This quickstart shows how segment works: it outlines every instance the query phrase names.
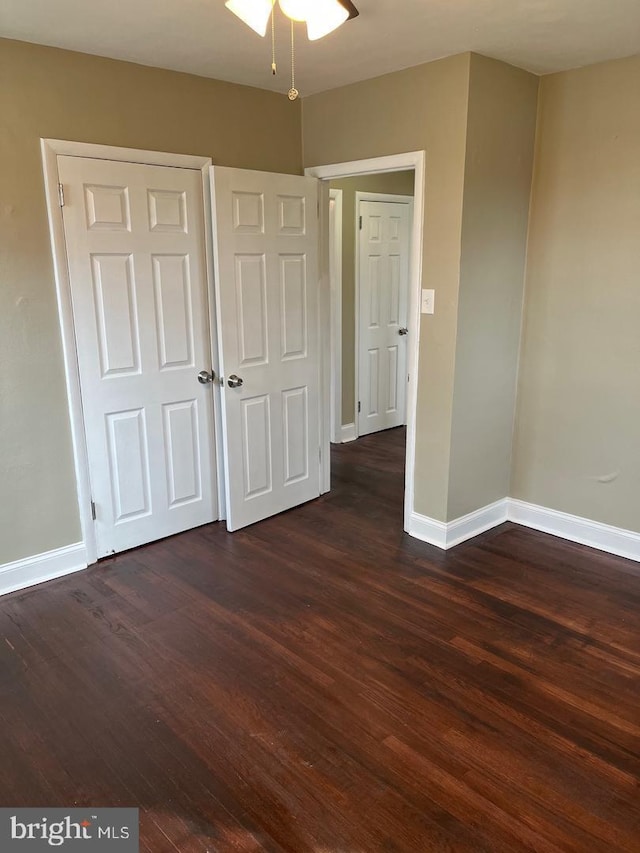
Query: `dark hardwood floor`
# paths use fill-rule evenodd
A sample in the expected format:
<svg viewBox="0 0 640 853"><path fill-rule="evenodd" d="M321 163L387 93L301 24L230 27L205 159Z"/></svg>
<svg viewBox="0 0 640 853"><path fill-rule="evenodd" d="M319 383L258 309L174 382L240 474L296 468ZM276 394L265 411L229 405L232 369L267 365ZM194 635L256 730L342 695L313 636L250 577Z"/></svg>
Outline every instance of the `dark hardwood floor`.
<svg viewBox="0 0 640 853"><path fill-rule="evenodd" d="M111 559L85 572L0 599L0 805L139 805L143 851L310 851L328 853L455 851L640 851L640 565L507 524L445 554L402 534L403 430L368 437L333 450L333 492L315 502L235 534L215 524Z"/></svg>

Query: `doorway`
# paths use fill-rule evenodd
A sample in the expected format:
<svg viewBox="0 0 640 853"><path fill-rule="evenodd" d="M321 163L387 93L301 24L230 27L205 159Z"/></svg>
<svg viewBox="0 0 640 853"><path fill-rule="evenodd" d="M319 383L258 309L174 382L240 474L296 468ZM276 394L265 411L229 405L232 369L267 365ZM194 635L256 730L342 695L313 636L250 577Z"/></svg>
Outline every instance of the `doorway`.
<svg viewBox="0 0 640 853"><path fill-rule="evenodd" d="M332 327L336 331L331 343L331 443L342 443L373 432L406 424L410 246L413 215L414 170L405 171L351 177L330 182L329 236L330 284L332 307Z"/></svg>
<svg viewBox="0 0 640 853"><path fill-rule="evenodd" d="M413 508L419 339L424 217L425 152L408 153L308 168L304 172L321 180L324 184L327 209L325 242L326 256L329 260L330 299L331 347L326 354L326 361L331 363L330 380L327 389L331 402L330 436L332 441L341 443L355 440L359 434L356 424L358 400L362 404L362 399L356 393L356 347L355 272L353 300L350 307L342 292L345 285L345 264L337 263L336 255L345 250L345 242L354 245L354 269L355 265L355 234L356 228L355 185L353 214L345 213L346 194L338 182L377 178L385 180L406 172L404 190L413 188L413 215L410 229L408 275L408 323L397 329L406 328L406 434L404 512L404 529L408 531ZM341 210L344 222L353 222L354 242L336 225ZM374 191L391 193L387 183L384 188L374 187ZM352 366L352 381L348 377L350 356ZM331 250L332 242L337 249Z"/></svg>

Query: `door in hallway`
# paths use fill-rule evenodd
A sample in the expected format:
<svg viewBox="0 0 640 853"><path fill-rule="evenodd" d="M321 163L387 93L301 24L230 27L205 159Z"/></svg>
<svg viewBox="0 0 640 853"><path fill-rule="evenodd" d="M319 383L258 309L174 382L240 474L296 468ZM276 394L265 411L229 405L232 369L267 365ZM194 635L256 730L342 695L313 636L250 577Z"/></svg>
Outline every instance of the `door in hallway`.
<svg viewBox="0 0 640 853"><path fill-rule="evenodd" d="M358 265L358 434L362 435L406 424L409 255L412 206L412 198L407 198L407 202L359 200Z"/></svg>

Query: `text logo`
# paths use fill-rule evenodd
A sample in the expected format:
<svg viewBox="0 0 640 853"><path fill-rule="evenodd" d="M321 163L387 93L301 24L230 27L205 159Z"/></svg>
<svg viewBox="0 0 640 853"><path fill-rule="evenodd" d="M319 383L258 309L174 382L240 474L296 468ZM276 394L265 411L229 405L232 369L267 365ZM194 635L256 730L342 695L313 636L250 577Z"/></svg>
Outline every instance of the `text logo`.
<svg viewBox="0 0 640 853"><path fill-rule="evenodd" d="M40 853L54 850L71 851L98 851L102 853L139 853L139 811L134 808L74 809L46 808L0 808L0 851L10 853Z"/></svg>

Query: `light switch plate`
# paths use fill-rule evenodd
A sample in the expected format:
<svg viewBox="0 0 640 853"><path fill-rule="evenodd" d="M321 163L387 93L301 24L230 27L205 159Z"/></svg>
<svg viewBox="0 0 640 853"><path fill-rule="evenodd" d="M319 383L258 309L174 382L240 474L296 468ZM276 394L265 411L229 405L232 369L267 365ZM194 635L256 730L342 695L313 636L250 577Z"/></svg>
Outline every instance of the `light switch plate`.
<svg viewBox="0 0 640 853"><path fill-rule="evenodd" d="M421 314L434 314L435 304L435 290L431 289L422 289L421 310Z"/></svg>

